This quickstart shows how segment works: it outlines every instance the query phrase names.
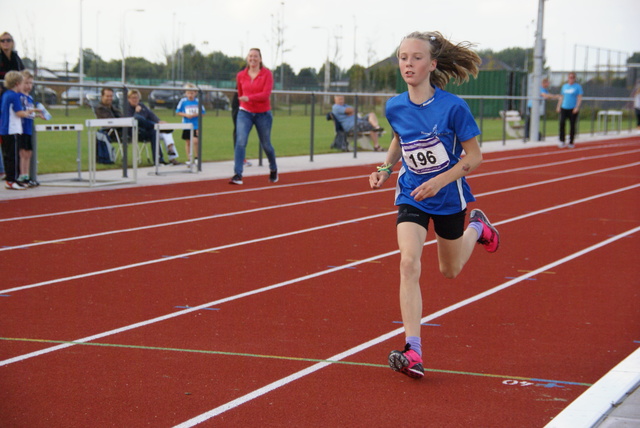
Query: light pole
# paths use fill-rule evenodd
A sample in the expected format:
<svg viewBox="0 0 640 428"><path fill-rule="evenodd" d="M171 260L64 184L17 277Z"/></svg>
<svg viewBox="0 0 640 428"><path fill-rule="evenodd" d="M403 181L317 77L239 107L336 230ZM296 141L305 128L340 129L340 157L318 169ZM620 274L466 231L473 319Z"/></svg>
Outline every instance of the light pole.
<svg viewBox="0 0 640 428"><path fill-rule="evenodd" d="M80 22L79 31L79 81L80 85L79 98L79 103L81 107L84 101L83 86L84 65L83 44L83 31L82 20L83 22L82 4L83 0L80 0L79 5L80 5L79 16L79 24Z"/></svg>
<svg viewBox="0 0 640 428"><path fill-rule="evenodd" d="M328 28L324 27L315 26L311 29L325 30L327 33L327 54L325 63L324 78L324 89L325 93L329 93L330 79L330 62L329 58L330 52L330 32ZM325 94L324 101L325 104L329 103L329 96Z"/></svg>
<svg viewBox="0 0 640 428"><path fill-rule="evenodd" d="M126 14L129 12L144 12L144 9L128 9L123 12L122 21L121 23L122 27L121 41L122 61L121 79L124 86L125 82L125 59L126 55L125 34L125 28L126 28L125 24Z"/></svg>
<svg viewBox="0 0 640 428"><path fill-rule="evenodd" d="M534 67L532 89L533 95L532 100L532 107L530 111L530 125L529 134L531 141L540 141L540 136L539 132L540 124L540 102L541 92L540 92L543 66L543 43L544 43L542 35L543 29L544 7L544 0L539 0L537 21L536 38L534 50Z"/></svg>

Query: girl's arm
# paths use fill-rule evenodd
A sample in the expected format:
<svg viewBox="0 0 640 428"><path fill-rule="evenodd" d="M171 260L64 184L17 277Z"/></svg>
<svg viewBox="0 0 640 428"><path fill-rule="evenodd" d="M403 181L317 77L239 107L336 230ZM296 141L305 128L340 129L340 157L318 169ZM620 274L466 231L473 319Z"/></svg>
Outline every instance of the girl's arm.
<svg viewBox="0 0 640 428"><path fill-rule="evenodd" d="M417 187L411 194L416 201L421 201L427 198L435 196L440 190L448 184L468 175L478 167L482 161L482 154L476 136L470 139L461 143L465 153L458 163L450 169L436 176Z"/></svg>
<svg viewBox="0 0 640 428"><path fill-rule="evenodd" d="M398 135L394 131L394 135L387 153L385 162L378 171L372 173L369 178L371 189L377 189L381 187L391 175L391 171L393 167L400 159L402 155L402 150L400 146Z"/></svg>

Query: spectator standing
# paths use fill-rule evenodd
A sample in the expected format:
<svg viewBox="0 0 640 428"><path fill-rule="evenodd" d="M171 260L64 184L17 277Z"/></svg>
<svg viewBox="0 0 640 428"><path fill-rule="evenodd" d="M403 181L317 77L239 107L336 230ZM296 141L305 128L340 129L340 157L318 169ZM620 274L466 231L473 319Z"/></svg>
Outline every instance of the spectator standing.
<svg viewBox="0 0 640 428"><path fill-rule="evenodd" d="M12 71L21 71L25 68L21 59L15 49L15 43L13 38L10 33L4 32L0 37L0 48L1 52L0 57L0 80L4 80L7 72ZM4 163L2 154L0 152L0 177L5 175ZM4 88L4 84L0 84L0 96L2 95Z"/></svg>
<svg viewBox="0 0 640 428"><path fill-rule="evenodd" d="M369 178L371 189L380 188L391 175L393 166L402 159L402 165L397 182L395 205L399 207L396 227L400 256L400 304L405 333L405 346L403 351L392 350L387 360L392 369L410 377L418 379L424 376L420 330L422 311L422 297L420 285L421 258L429 224L432 220L436 236L440 272L447 278L454 278L459 274L473 252L476 242L482 244L488 252L495 252L499 245L499 235L482 211L475 209L470 212L469 226L465 228L467 203L475 200L466 181L465 177L480 165L483 157L476 137L481 133L467 104L458 97L441 89L453 78L460 84L477 73L482 60L469 47L468 43L453 44L437 32L414 32L404 38L397 51L401 75L408 86L408 91L389 100L386 105L386 116L393 130L393 138L384 163Z"/></svg>
<svg viewBox="0 0 640 428"><path fill-rule="evenodd" d="M238 98L237 87L236 91L233 96L231 104L231 114L233 125L233 140L234 154L235 152L236 141L237 131L237 118L240 106ZM246 160L246 157L243 162L244 167L248 167L252 166L252 163Z"/></svg>
<svg viewBox="0 0 640 428"><path fill-rule="evenodd" d="M234 158L234 174L229 183L239 185L243 184L242 176L249 134L255 124L260 143L269 161L270 174L269 179L272 183L278 182L278 175L275 151L271 143L271 134L273 119L270 102L271 93L273 88L273 77L271 71L263 65L260 49L254 48L248 52L246 67L237 74L236 79L239 103L240 105L236 122L236 140Z"/></svg>
<svg viewBox="0 0 640 428"><path fill-rule="evenodd" d="M2 149L6 178L5 188L12 190L23 190L27 188L17 182L19 166L19 153L18 149L23 130L22 119L28 117L30 113L24 107L21 93L23 90L24 76L19 72L13 70L6 73L4 78L6 90L3 92L0 107L0 135L2 139Z"/></svg>
<svg viewBox="0 0 640 428"><path fill-rule="evenodd" d="M544 117L546 104L545 101L551 99L557 99L560 97L557 95L551 94L549 90L550 82L546 77L542 79L540 91L539 96L543 98L540 101L540 106L539 115ZM527 114L525 122L525 133L524 137L525 141L529 139L531 114L533 104L533 100L529 99L527 103Z"/></svg>
<svg viewBox="0 0 640 428"><path fill-rule="evenodd" d="M0 37L0 48L1 52L0 57L0 79L4 80L7 72L12 71L21 71L25 68L21 59L15 49L15 43L13 38L10 33L4 32Z"/></svg>
<svg viewBox="0 0 640 428"><path fill-rule="evenodd" d="M640 131L640 84L638 84L633 95L634 101L634 108L636 116L637 130Z"/></svg>
<svg viewBox="0 0 640 428"><path fill-rule="evenodd" d="M183 123L189 123L193 125L193 155L194 161L197 161L197 157L199 140L198 123L199 125L199 101L197 97L196 86L189 83L185 85L185 96L179 102L176 108L176 114L182 117ZM186 165L190 167L192 154L191 149L191 134L189 130L183 130L182 134L182 138L185 142L185 148L187 156ZM207 113L203 105L202 110L202 114Z"/></svg>
<svg viewBox="0 0 640 428"><path fill-rule="evenodd" d="M576 73L571 71L568 75L568 82L562 85L556 111L560 113L559 134L559 148L567 148L575 148L575 138L578 116L582 100L583 90L581 85L576 82ZM570 128L569 141L568 146L565 141L565 128L567 118L569 121Z"/></svg>

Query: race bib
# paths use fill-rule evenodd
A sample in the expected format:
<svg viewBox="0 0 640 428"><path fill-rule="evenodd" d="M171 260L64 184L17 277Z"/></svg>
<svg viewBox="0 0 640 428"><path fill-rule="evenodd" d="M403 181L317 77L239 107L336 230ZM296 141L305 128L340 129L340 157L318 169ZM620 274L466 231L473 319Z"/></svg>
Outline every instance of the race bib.
<svg viewBox="0 0 640 428"><path fill-rule="evenodd" d="M196 105L192 106L187 106L185 109L185 113L189 115L197 115L199 111L198 106Z"/></svg>
<svg viewBox="0 0 640 428"><path fill-rule="evenodd" d="M450 163L450 159L442 142L436 137L414 141L402 144L403 157L408 169L417 174L425 174L437 172L446 169Z"/></svg>

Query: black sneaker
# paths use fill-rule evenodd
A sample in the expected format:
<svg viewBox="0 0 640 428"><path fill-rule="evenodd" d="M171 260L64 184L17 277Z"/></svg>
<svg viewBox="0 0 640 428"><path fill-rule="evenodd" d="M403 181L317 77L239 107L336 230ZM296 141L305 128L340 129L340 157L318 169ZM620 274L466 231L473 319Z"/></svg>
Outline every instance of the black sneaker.
<svg viewBox="0 0 640 428"><path fill-rule="evenodd" d="M278 174L277 170L271 170L270 173L269 180L273 183L274 183L278 182L279 178L278 179Z"/></svg>
<svg viewBox="0 0 640 428"><path fill-rule="evenodd" d="M241 185L243 184L242 177L241 175L237 174L235 174L231 179L229 182L229 184Z"/></svg>

